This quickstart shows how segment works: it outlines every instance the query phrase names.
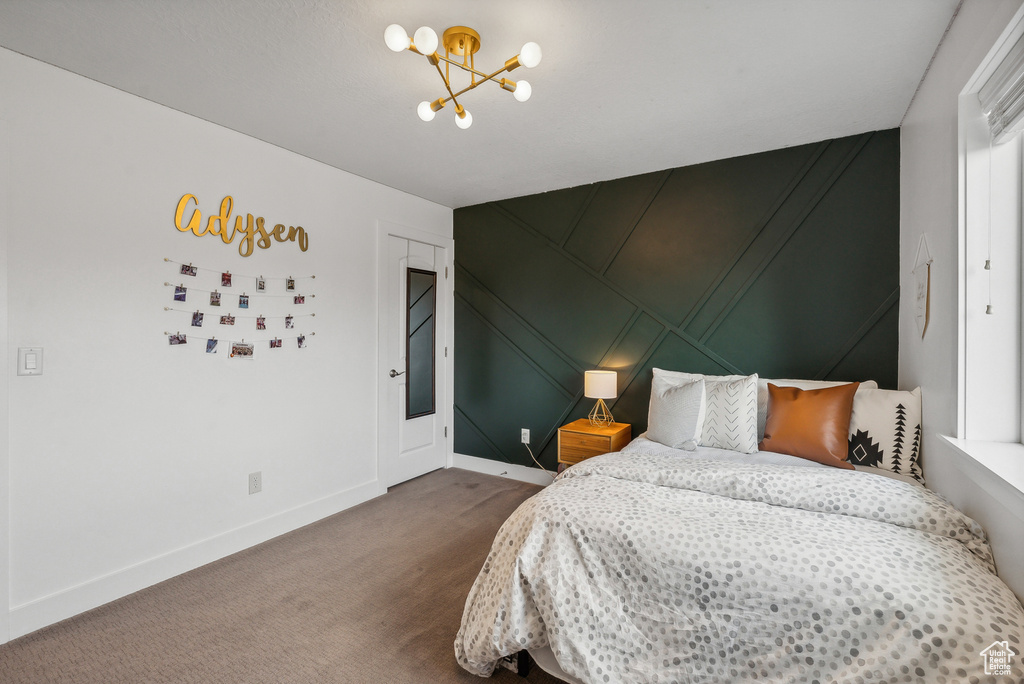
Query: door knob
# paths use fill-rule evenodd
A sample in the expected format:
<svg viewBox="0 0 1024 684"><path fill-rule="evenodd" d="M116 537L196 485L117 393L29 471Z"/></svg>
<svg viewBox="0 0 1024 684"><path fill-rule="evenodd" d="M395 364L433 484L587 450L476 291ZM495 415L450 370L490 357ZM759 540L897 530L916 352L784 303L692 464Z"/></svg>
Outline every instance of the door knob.
<svg viewBox="0 0 1024 684"><path fill-rule="evenodd" d="M394 378L400 375L404 374L405 371L399 372L394 369L391 369L389 373L390 378Z"/></svg>

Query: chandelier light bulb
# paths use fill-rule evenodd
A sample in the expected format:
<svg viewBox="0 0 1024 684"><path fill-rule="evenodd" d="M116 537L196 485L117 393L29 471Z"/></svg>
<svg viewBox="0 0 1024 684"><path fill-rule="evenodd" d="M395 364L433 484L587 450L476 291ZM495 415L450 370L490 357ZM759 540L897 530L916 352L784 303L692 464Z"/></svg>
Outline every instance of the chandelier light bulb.
<svg viewBox="0 0 1024 684"><path fill-rule="evenodd" d="M424 55L432 55L436 50L438 46L438 38L436 32L430 28L425 26L417 29L413 37L413 42L417 51Z"/></svg>
<svg viewBox="0 0 1024 684"><path fill-rule="evenodd" d="M471 113L467 110L463 109L463 116L456 116L456 123L459 128L464 130L469 128L472 124L473 119Z"/></svg>
<svg viewBox="0 0 1024 684"><path fill-rule="evenodd" d="M520 102L524 102L528 100L532 94L532 87L528 81L521 80L517 82L515 91L513 93L513 97Z"/></svg>
<svg viewBox="0 0 1024 684"><path fill-rule="evenodd" d="M435 112L431 106L430 101L422 101L417 108L417 113L420 119L425 122L429 122L433 120L435 116Z"/></svg>
<svg viewBox="0 0 1024 684"><path fill-rule="evenodd" d="M542 52L540 46L534 42L528 42L522 46L519 56L519 63L526 68L531 68L535 67L540 63L542 56Z"/></svg>
<svg viewBox="0 0 1024 684"><path fill-rule="evenodd" d="M391 24L385 29L384 38L387 47L393 51L397 52L401 52L407 49L410 44L410 39L404 28L397 24Z"/></svg>

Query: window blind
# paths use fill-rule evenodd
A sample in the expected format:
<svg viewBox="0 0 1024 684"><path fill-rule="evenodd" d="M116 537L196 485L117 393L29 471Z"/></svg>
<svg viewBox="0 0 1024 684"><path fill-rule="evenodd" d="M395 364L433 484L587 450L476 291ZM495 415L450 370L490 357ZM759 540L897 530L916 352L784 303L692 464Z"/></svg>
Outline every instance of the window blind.
<svg viewBox="0 0 1024 684"><path fill-rule="evenodd" d="M982 87L978 94L982 110L987 118L993 142L1000 143L1009 140L1024 128L1024 36L1022 36L1006 54Z"/></svg>

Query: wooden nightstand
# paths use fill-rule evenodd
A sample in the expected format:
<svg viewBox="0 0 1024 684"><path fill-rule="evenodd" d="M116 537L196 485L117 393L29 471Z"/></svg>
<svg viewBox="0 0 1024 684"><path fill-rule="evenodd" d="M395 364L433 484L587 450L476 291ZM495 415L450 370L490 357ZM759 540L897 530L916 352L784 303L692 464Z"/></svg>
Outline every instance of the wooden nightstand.
<svg viewBox="0 0 1024 684"><path fill-rule="evenodd" d="M558 456L559 470L591 457L606 453L619 451L631 441L631 425L614 422L607 426L597 427L591 425L589 419L579 419L558 429Z"/></svg>

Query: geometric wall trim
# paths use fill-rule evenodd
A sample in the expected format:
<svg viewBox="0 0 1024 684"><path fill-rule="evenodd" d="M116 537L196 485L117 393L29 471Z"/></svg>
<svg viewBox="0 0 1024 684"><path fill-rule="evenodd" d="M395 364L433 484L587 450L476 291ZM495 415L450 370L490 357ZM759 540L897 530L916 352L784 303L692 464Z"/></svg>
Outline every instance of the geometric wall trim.
<svg viewBox="0 0 1024 684"><path fill-rule="evenodd" d="M557 427L587 414L592 402L582 397L584 370L599 368L618 371L619 397L608 402L617 420L633 424L634 436L646 429L652 367L713 374L752 373L773 377L878 381L881 387L895 388L897 380L899 277L899 129L892 129L458 209L454 211L455 261L455 452L524 465L533 465L519 438L520 427L531 428L532 447L546 467L555 467Z"/></svg>

